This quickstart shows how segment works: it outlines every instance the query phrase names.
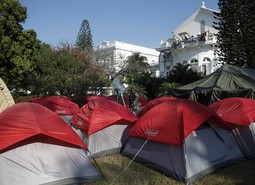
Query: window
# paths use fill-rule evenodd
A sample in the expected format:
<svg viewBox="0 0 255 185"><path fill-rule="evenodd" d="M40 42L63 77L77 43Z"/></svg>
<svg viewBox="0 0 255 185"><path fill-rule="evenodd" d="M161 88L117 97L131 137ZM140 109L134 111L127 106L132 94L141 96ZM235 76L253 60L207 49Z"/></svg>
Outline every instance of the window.
<svg viewBox="0 0 255 185"><path fill-rule="evenodd" d="M185 61L183 61L183 65L187 64L188 63L185 59Z"/></svg>
<svg viewBox="0 0 255 185"><path fill-rule="evenodd" d="M205 33L205 21L203 19L200 23L200 32L201 34Z"/></svg>
<svg viewBox="0 0 255 185"><path fill-rule="evenodd" d="M203 62L211 62L211 59L209 57L205 57L203 60Z"/></svg>
<svg viewBox="0 0 255 185"><path fill-rule="evenodd" d="M198 60L193 58L190 62L190 65L192 66L190 66L192 70L197 71L198 61Z"/></svg>
<svg viewBox="0 0 255 185"><path fill-rule="evenodd" d="M205 75L206 74L206 70L207 66L206 65L202 65L202 71Z"/></svg>
<svg viewBox="0 0 255 185"><path fill-rule="evenodd" d="M198 61L197 59L192 59L191 62L191 64L195 64L199 62Z"/></svg>

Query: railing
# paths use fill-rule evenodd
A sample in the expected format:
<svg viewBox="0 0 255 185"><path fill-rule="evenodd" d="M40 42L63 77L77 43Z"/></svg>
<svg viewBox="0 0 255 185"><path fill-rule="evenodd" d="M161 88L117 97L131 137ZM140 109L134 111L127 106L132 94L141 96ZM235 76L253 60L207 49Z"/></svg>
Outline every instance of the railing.
<svg viewBox="0 0 255 185"><path fill-rule="evenodd" d="M177 40L172 42L168 42L167 44L169 49L170 48L175 49L187 47L191 46L204 44L208 43L212 43L216 42L216 36L212 35L214 34L209 32L205 32L202 34L198 34L197 37L191 36L190 38L186 38L182 40Z"/></svg>

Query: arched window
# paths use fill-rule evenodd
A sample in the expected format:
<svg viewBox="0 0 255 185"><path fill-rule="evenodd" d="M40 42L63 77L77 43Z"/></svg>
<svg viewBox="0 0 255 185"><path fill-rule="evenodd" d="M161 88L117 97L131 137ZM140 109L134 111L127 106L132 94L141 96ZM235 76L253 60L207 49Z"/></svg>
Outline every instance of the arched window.
<svg viewBox="0 0 255 185"><path fill-rule="evenodd" d="M191 59L190 63L193 64L197 64L198 62L198 60L193 58L194 59Z"/></svg>
<svg viewBox="0 0 255 185"><path fill-rule="evenodd" d="M192 59L191 59L190 63L191 67L190 65L191 69L193 69L195 71L197 71L198 64L198 60L194 58Z"/></svg>
<svg viewBox="0 0 255 185"><path fill-rule="evenodd" d="M211 59L208 57L203 57L205 58L201 61L206 62L211 62Z"/></svg>

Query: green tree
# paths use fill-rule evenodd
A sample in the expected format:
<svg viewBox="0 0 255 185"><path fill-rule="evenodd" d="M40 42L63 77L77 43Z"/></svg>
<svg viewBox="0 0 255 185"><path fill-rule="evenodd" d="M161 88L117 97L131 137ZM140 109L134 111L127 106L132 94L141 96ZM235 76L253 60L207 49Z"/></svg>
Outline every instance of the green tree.
<svg viewBox="0 0 255 185"><path fill-rule="evenodd" d="M157 97L171 96L171 93L170 92L172 89L177 87L181 85L174 82L171 83L166 81L164 82L163 82L159 88L159 90L157 94Z"/></svg>
<svg viewBox="0 0 255 185"><path fill-rule="evenodd" d="M85 51L82 51L76 48L74 48L69 44L67 43L55 49L44 47L40 53L37 57L36 70L37 72L34 92L38 95L52 95L59 94L69 96L74 95L86 95L89 91L93 91L98 90L98 87L103 87L107 85L107 79L104 72L100 66L92 60L91 56Z"/></svg>
<svg viewBox="0 0 255 185"><path fill-rule="evenodd" d="M92 53L93 51L93 43L91 31L90 26L88 20L84 19L81 24L81 27L78 33L76 41L76 46L78 49L87 51L88 53Z"/></svg>
<svg viewBox="0 0 255 185"><path fill-rule="evenodd" d="M242 67L246 67L253 68L255 67L255 9L255 0L219 0L218 5L221 13L216 13L215 18L219 21L215 22L214 26L218 31L217 35L218 39L217 44L219 50L216 50L219 56L220 61L230 64Z"/></svg>
<svg viewBox="0 0 255 185"><path fill-rule="evenodd" d="M146 88L142 86L137 84L136 84L129 86L127 90L128 93L131 92L131 88L134 88L135 90L139 95L139 96L143 97L146 101L148 100L147 93L145 89Z"/></svg>
<svg viewBox="0 0 255 185"><path fill-rule="evenodd" d="M178 63L177 64L173 66L172 71L171 69L170 74L167 78L171 81L169 82L173 82L184 85L190 83L191 83L202 78L202 75L196 71L195 71L191 68L190 64L182 65L184 64Z"/></svg>
<svg viewBox="0 0 255 185"><path fill-rule="evenodd" d="M139 73L134 76L133 81L132 83L137 86L144 87L144 89L146 92L147 99L150 100L156 98L159 91L159 89L161 85L165 80L165 79L152 76L153 75L149 72L142 72L144 73Z"/></svg>
<svg viewBox="0 0 255 185"><path fill-rule="evenodd" d="M29 82L28 77L33 71L35 66L34 61L36 55L40 46L40 41L36 39L36 34L34 30L23 30L21 23L23 23L27 17L26 11L26 7L20 5L19 0L2 0L0 4L0 67L0 75L7 85L9 89L13 89L26 88Z"/></svg>

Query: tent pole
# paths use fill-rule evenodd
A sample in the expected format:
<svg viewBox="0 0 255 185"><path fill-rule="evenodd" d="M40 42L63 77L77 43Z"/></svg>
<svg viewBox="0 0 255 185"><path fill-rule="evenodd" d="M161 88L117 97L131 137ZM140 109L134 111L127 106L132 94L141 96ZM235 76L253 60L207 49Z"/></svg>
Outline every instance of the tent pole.
<svg viewBox="0 0 255 185"><path fill-rule="evenodd" d="M142 149L145 145L147 143L148 139L143 143L143 144L140 149L139 149L135 155L132 159L127 166L123 171L122 173L124 173L129 167L134 160Z"/></svg>
<svg viewBox="0 0 255 185"><path fill-rule="evenodd" d="M96 166L100 172L103 177L103 179L105 179L104 175L98 164L93 156L92 156L90 151L88 150L86 151L88 151L90 156L93 160L94 161Z"/></svg>
<svg viewBox="0 0 255 185"><path fill-rule="evenodd" d="M125 99L124 101L123 93L121 91L121 96L124 107L126 108Z"/></svg>

